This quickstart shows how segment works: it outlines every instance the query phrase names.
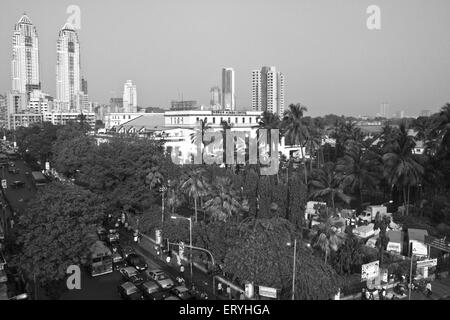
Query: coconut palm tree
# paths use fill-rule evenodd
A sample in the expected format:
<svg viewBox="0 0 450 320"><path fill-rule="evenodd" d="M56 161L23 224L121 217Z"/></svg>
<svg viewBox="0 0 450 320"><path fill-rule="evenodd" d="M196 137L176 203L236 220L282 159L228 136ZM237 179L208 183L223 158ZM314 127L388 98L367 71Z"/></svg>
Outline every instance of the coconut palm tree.
<svg viewBox="0 0 450 320"><path fill-rule="evenodd" d="M191 198L193 198L194 202L195 216L195 222L199 221L198 220L198 199L207 195L208 193L209 185L207 181L204 176L205 170L200 168L196 168L190 170L184 174L183 178L181 179L180 190L186 194Z"/></svg>
<svg viewBox="0 0 450 320"><path fill-rule="evenodd" d="M344 193L341 183L340 177L337 172L335 164L331 162L326 162L323 167L314 171L312 178L310 181L311 192L310 193L310 197L314 199L327 199L328 205L332 205L333 211L335 208L335 200L336 196L340 199L346 203L350 203L351 197Z"/></svg>
<svg viewBox="0 0 450 320"><path fill-rule="evenodd" d="M211 128L210 124L203 120L199 120L197 123L197 128L193 131L196 131L190 135L192 144L196 144L200 138L202 146L202 147L207 146L212 141L209 141L205 143L204 138L205 131L206 131Z"/></svg>
<svg viewBox="0 0 450 320"><path fill-rule="evenodd" d="M324 259L325 263L327 263L327 259L330 253L330 244L328 239L325 233L321 233L315 245L317 247L322 251L324 255Z"/></svg>
<svg viewBox="0 0 450 320"><path fill-rule="evenodd" d="M344 157L338 159L336 169L341 176L344 188L348 188L353 194L358 194L360 206L363 204L363 189L372 190L375 188L380 176L382 172L381 167L381 162L378 156L370 150L363 150L360 145L353 143L349 143L345 151Z"/></svg>
<svg viewBox="0 0 450 320"><path fill-rule="evenodd" d="M231 181L228 177L217 177L214 186L214 188L211 194L212 198L205 202L203 207L206 212L208 212L213 220L226 221L230 218L239 214L242 208L241 201L239 194L234 188Z"/></svg>
<svg viewBox="0 0 450 320"><path fill-rule="evenodd" d="M414 138L408 134L408 130L403 122L400 126L393 139L385 148L385 154L383 155L384 171L384 175L390 184L403 191L403 201L406 208L406 213L409 214L409 202L410 186L416 186L421 182L424 172L424 168L419 155L413 154L413 150L415 146Z"/></svg>

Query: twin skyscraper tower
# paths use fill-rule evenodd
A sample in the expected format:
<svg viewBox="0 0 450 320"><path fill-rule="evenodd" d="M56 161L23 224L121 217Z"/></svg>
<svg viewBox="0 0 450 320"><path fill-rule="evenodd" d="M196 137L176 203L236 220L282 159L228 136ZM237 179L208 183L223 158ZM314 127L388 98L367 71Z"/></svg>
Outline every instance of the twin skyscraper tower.
<svg viewBox="0 0 450 320"><path fill-rule="evenodd" d="M55 107L61 111L79 111L83 110L83 106L87 101L87 83L82 80L80 62L80 46L77 32L73 26L68 23L66 23L59 32L57 43L56 82L56 101L54 101ZM41 89L39 57L39 43L37 31L30 18L25 13L14 27L13 44L13 52L11 65L12 79L12 91L21 94L25 94L29 95L32 91Z"/></svg>

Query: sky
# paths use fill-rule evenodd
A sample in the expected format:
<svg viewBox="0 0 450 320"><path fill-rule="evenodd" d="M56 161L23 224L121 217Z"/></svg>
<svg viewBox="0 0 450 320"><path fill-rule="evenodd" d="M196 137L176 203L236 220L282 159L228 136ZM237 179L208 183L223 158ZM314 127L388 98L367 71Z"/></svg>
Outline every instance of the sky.
<svg viewBox="0 0 450 320"><path fill-rule="evenodd" d="M450 0L201 0L0 0L0 93L11 89L11 41L14 25L25 11L36 26L39 38L42 90L54 96L56 91L56 42L59 31L69 17L66 10L69 5L78 5L81 10L81 28L79 32L82 74L88 82L90 101L108 103L110 97L122 95L124 81L131 79L136 83L139 106L169 108L170 100L180 98L197 100L200 104L209 105L209 88L221 84L221 67L234 67L235 73L237 110L251 109L251 71L266 66L275 66L285 77L285 104L300 103L308 107L308 114L314 116L332 113L340 115L375 115L380 109L380 103L389 102L389 113L405 110L406 115L415 116L424 108L434 112L450 100ZM381 11L381 30L368 30L366 23L369 16L366 12L368 5L378 5Z"/></svg>

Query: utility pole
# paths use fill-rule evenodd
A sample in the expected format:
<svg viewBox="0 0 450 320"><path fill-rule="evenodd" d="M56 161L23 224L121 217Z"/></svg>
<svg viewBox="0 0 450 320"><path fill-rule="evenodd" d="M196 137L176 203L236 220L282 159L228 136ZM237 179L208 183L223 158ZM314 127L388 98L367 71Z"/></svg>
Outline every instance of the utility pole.
<svg viewBox="0 0 450 320"><path fill-rule="evenodd" d="M409 295L408 293L409 298L407 299L411 300L411 294L412 278L413 260L413 250L412 252L413 245L411 242L409 248L410 252L410 256L411 260L410 267L409 287Z"/></svg>
<svg viewBox="0 0 450 320"><path fill-rule="evenodd" d="M294 253L293 268L293 272L292 289L292 300L295 300L295 283L296 265L296 238L294 241Z"/></svg>

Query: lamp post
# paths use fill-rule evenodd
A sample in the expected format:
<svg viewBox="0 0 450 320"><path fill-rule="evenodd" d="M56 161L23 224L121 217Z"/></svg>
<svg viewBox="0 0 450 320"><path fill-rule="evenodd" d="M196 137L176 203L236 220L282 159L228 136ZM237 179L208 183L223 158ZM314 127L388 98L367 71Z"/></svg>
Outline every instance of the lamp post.
<svg viewBox="0 0 450 320"><path fill-rule="evenodd" d="M184 219L189 221L189 225L190 241L190 276L191 282L192 284L193 275L193 271L192 252L192 219L191 217L187 218L185 217L172 215L171 218L172 219L176 220L177 219Z"/></svg>
<svg viewBox="0 0 450 320"><path fill-rule="evenodd" d="M292 300L295 300L295 283L296 265L296 239L294 239L294 247L293 264L293 268L292 285ZM293 245L291 243L287 243L288 247L289 246Z"/></svg>

